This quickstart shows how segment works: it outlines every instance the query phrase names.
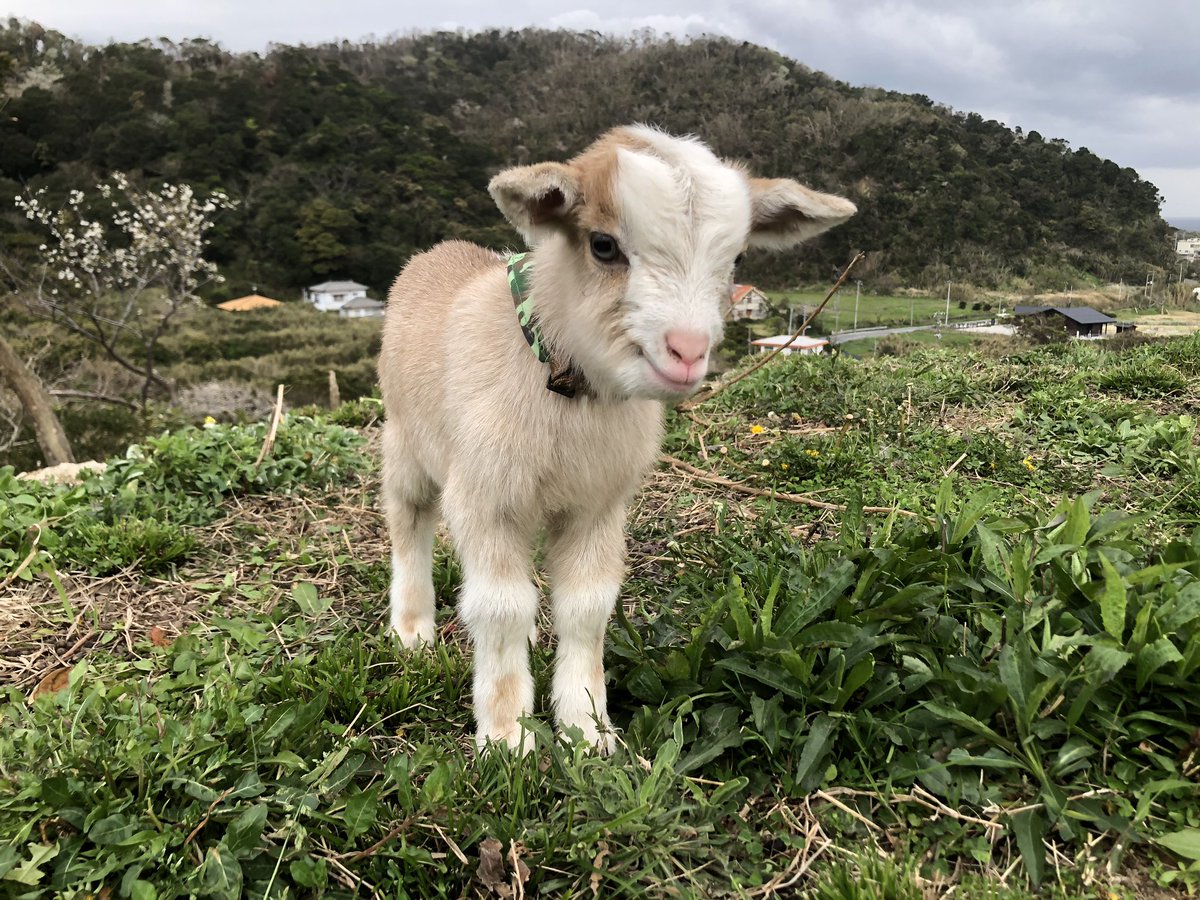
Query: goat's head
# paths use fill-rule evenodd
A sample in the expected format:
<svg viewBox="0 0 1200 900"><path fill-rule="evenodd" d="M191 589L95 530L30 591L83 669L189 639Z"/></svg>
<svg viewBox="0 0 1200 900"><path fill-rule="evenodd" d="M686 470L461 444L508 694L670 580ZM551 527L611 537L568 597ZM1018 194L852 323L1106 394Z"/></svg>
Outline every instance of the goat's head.
<svg viewBox="0 0 1200 900"><path fill-rule="evenodd" d="M699 140L673 137L652 128L637 126L611 131L569 163L546 163L507 170L494 177L488 189L506 217L537 250L536 303L547 339L567 352L601 394L675 399L693 392L704 378L712 348L720 339L737 257L749 247L787 248L852 217L856 207L845 199L813 191L792 180L750 178L742 167L720 160Z"/></svg>

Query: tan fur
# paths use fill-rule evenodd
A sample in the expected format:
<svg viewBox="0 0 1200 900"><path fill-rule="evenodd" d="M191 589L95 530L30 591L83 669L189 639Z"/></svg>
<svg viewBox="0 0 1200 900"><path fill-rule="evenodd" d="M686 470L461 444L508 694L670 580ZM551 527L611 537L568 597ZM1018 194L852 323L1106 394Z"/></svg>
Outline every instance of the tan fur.
<svg viewBox="0 0 1200 900"><path fill-rule="evenodd" d="M618 402L572 401L545 390L546 368L535 359L517 326L503 258L474 245L452 240L413 258L392 287L384 326L379 373L389 429L417 456L421 473L403 473L404 480L443 485L452 460L465 453L474 458L482 447L487 451L474 475L509 494L513 507L526 507L534 496L537 517L579 509L603 508L630 495L654 457L659 440L662 405L648 399ZM384 456L385 478L393 461Z"/></svg>
<svg viewBox="0 0 1200 900"><path fill-rule="evenodd" d="M540 527L550 526L546 563L558 642L551 697L561 729L578 729L602 750L612 748L603 677L603 636L623 578L625 508L656 457L662 430L663 402L695 389L704 375L708 351L684 361L680 347L711 347L718 337L734 261L756 216L774 230L767 242L782 247L849 216L853 205L781 179L761 184L761 214L751 215L751 187L742 171L727 168L698 142L675 139L649 129L614 129L568 163L544 163L502 171L488 186L498 206L534 247L530 290L544 339L587 377L591 392L570 400L546 389L548 369L531 351L518 324L503 257L473 245L451 240L412 258L391 288L378 367L386 414L383 439L383 499L392 542L391 626L406 647L434 640L435 597L431 574L433 536L440 504L464 570L458 611L475 647L474 692L477 739L528 750L518 719L531 713L534 694L527 653L539 602L530 571L531 548ZM613 235L630 255L611 260L589 250L589 234ZM637 244L639 233L655 236L649 245Z"/></svg>

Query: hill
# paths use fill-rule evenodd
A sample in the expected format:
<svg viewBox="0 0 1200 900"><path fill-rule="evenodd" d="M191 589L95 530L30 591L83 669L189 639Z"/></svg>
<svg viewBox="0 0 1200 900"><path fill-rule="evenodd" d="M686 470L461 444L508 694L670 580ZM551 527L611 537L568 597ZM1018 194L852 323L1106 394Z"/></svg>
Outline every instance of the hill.
<svg viewBox="0 0 1200 900"><path fill-rule="evenodd" d="M930 98L844 84L764 48L722 39L622 39L542 30L424 35L366 44L274 48L265 55L231 54L206 41L85 46L41 27L12 20L0 32L0 89L5 97L0 133L0 194L45 186L59 197L114 170L223 189L241 204L216 235L214 250L235 291L252 283L277 294L333 275L356 278L382 292L410 253L443 238L460 237L498 246L517 242L482 190L490 175L506 164L566 157L613 125L635 120L702 135L723 155L746 160L762 174L793 175L856 200L861 214L795 259L751 256L745 277L776 285L824 281L855 247L874 251L863 273L912 281L999 284L1021 279L1058 286L1086 274L1110 281L1145 278L1146 270L1170 258L1157 190L1132 171L1086 150L938 105ZM0 237L14 254L35 241L11 210L0 216Z"/></svg>

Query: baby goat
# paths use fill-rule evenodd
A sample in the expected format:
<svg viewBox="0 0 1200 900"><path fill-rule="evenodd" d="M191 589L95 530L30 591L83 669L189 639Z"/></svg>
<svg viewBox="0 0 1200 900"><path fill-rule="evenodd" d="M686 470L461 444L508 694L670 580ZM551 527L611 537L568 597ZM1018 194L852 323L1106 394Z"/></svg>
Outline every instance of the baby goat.
<svg viewBox="0 0 1200 900"><path fill-rule="evenodd" d="M611 749L602 656L605 631L623 579L626 507L657 456L665 402L678 401L700 386L720 336L736 258L748 247L786 248L848 219L856 206L785 179L759 179L718 158L701 142L639 126L614 129L568 163L545 163L502 171L488 187L500 209L533 250L507 258L465 242L449 241L411 259L390 291L379 369L386 414L383 438L383 498L392 544L391 625L406 648L435 639L435 599L430 565L439 501L464 569L459 612L475 647L474 704L479 746L493 741L528 750L519 719L532 712L534 693L527 652L538 609L538 594L531 577L531 549L540 526L549 528L545 559L558 642L551 697L560 729L576 727L603 751Z"/></svg>

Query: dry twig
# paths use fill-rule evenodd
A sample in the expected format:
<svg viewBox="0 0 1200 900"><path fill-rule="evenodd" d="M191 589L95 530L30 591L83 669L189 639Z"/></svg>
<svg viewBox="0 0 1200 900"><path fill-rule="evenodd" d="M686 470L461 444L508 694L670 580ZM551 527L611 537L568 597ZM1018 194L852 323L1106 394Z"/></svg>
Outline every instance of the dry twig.
<svg viewBox="0 0 1200 900"><path fill-rule="evenodd" d="M659 458L672 467L687 473L697 480L753 496L782 500L818 509L839 512L845 512L847 506L818 500L806 495L775 491L752 487L702 470L684 461L664 453ZM923 518L920 514L896 507L863 506L862 511L867 514L876 515L889 515L893 513L914 518Z"/></svg>
<svg viewBox="0 0 1200 900"><path fill-rule="evenodd" d="M706 402L767 364L773 358L788 348L809 326L847 279L853 268L865 257L865 253L859 252L847 265L838 279L815 310L804 320L800 327L789 339L786 343L775 349L761 360L739 374L734 378L715 387L708 393L680 405L678 409L685 412L702 403Z"/></svg>
<svg viewBox="0 0 1200 900"><path fill-rule="evenodd" d="M282 414L285 385L279 384L277 391L277 398L268 433L254 465L258 467L270 452L273 446Z"/></svg>

